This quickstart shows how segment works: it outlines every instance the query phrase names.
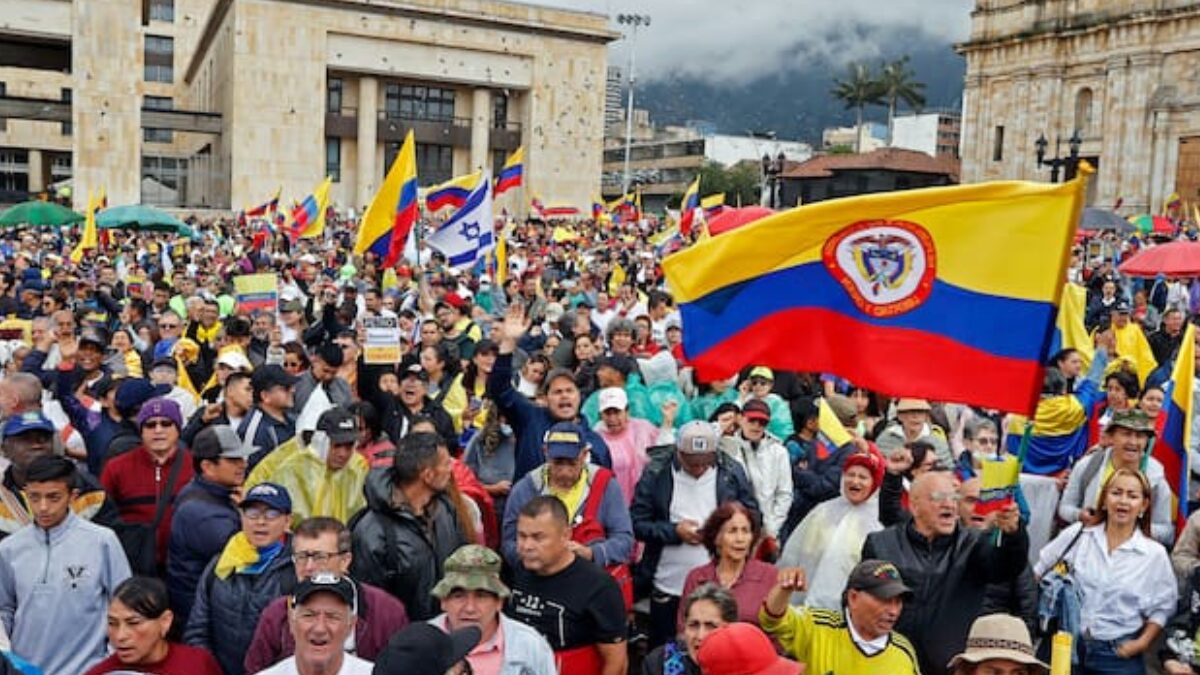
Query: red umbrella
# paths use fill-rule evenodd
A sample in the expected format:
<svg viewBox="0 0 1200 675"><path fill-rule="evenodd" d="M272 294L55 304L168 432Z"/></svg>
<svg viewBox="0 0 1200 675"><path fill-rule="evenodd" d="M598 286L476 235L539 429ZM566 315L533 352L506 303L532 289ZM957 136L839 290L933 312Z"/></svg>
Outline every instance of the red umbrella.
<svg viewBox="0 0 1200 675"><path fill-rule="evenodd" d="M1146 248L1134 255L1119 266L1119 271L1123 274L1142 277L1154 277L1160 274L1172 277L1193 277L1200 276L1200 242L1184 241L1174 241L1174 242Z"/></svg>
<svg viewBox="0 0 1200 675"><path fill-rule="evenodd" d="M759 206L749 206L741 208L727 208L708 222L708 230L711 235L716 235L737 228L754 221L775 214L774 210Z"/></svg>

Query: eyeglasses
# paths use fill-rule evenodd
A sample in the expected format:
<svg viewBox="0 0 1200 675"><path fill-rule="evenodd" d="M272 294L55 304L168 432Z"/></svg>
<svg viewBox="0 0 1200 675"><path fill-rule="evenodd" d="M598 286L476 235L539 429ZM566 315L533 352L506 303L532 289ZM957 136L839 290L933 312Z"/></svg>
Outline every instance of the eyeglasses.
<svg viewBox="0 0 1200 675"><path fill-rule="evenodd" d="M242 511L243 517L251 521L274 520L284 515L282 511L270 508L265 509L259 508L249 508Z"/></svg>
<svg viewBox="0 0 1200 675"><path fill-rule="evenodd" d="M336 558L346 555L348 551L329 552L323 551L295 551L292 556L293 562L298 565L308 562L314 562L318 564L324 564Z"/></svg>
<svg viewBox="0 0 1200 675"><path fill-rule="evenodd" d="M180 324L174 323L159 323L158 327L163 330L172 330L180 328Z"/></svg>
<svg viewBox="0 0 1200 675"><path fill-rule="evenodd" d="M175 426L173 421L165 419L152 419L142 423L142 428L145 429L167 428Z"/></svg>
<svg viewBox="0 0 1200 675"><path fill-rule="evenodd" d="M981 445L989 445L993 446L998 445L998 439L991 437L980 437L976 439L977 443Z"/></svg>

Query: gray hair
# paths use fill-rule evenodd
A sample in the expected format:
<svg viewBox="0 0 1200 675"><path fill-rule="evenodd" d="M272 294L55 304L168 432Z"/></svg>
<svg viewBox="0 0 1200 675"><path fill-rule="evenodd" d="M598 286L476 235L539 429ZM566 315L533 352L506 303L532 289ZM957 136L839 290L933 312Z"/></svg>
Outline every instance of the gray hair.
<svg viewBox="0 0 1200 675"><path fill-rule="evenodd" d="M629 319L622 318L618 318L610 321L607 327L606 334L606 338L611 341L614 334L618 332L626 332L630 334L636 342L638 336L639 328L635 322Z"/></svg>
<svg viewBox="0 0 1200 675"><path fill-rule="evenodd" d="M967 439L975 439L981 431L990 430L999 437L999 433L996 425L993 420L986 418L976 418L968 422L964 429L964 434Z"/></svg>
<svg viewBox="0 0 1200 675"><path fill-rule="evenodd" d="M738 610L737 601L729 591L715 583L706 583L693 590L684 601L683 614L685 618L692 605L700 601L707 601L713 603L718 609L723 621L730 623L738 621Z"/></svg>

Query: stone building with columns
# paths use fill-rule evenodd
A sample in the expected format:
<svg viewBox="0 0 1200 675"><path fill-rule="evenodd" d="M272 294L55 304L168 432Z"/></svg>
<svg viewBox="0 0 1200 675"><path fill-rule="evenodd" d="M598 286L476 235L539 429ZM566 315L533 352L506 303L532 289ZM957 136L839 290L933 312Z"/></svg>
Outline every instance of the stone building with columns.
<svg viewBox="0 0 1200 675"><path fill-rule="evenodd" d="M334 177L331 199L338 206L360 211L375 192L409 128L415 132L419 182L426 185L483 167L498 169L510 151L525 145L526 189L554 202L586 204L599 187L604 119L607 44L616 37L604 15L492 0L5 0L7 10L0 20L0 198L24 190L34 193L69 180L80 208L89 188L105 188L110 203L148 202L183 208L237 209L265 201L281 187L284 201L303 198L326 174Z"/></svg>
<svg viewBox="0 0 1200 675"><path fill-rule="evenodd" d="M1193 0L976 0L970 39L956 47L967 63L961 143L963 182L1005 179L1049 180L1050 168L1037 166L1036 141L1043 135L1047 140L1046 159L1070 156L1069 140L1078 131L1079 155L1098 168L1088 190L1089 203L1109 208L1121 199L1121 213L1157 211L1174 190L1191 203L1200 204L1200 2Z"/></svg>

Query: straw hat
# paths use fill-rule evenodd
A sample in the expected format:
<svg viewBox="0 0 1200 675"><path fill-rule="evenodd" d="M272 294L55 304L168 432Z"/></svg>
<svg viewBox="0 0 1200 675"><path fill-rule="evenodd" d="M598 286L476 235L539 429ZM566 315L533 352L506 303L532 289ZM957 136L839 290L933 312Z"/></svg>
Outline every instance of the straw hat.
<svg viewBox="0 0 1200 675"><path fill-rule="evenodd" d="M963 663L974 665L993 659L1001 659L1031 666L1035 673L1047 674L1049 669L1047 665L1037 659L1027 627L1019 618L1006 614L991 614L977 618L973 623L967 639L965 651L955 656L948 664L948 668L953 670Z"/></svg>

